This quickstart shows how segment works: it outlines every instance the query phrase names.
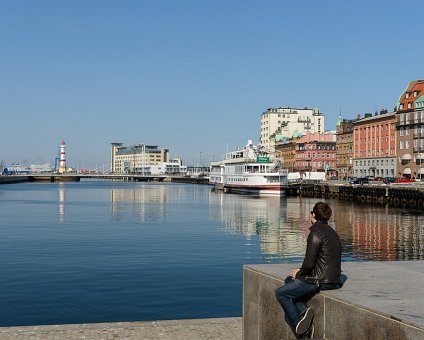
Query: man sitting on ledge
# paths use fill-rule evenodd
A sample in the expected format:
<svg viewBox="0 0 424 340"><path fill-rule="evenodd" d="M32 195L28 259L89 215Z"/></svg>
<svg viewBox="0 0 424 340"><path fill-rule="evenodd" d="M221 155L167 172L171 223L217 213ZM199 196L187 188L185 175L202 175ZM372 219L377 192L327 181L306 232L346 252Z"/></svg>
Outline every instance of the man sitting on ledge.
<svg viewBox="0 0 424 340"><path fill-rule="evenodd" d="M286 278L285 284L275 290L276 296L285 313L286 320L297 338L312 338L314 330L313 323L314 312L312 308L308 308L306 303L310 298L321 290L337 289L341 287L341 242L337 233L328 223L332 213L331 209L325 202L317 202L311 212L311 226L307 241L307 246L304 260L300 269L291 270L291 275Z"/></svg>

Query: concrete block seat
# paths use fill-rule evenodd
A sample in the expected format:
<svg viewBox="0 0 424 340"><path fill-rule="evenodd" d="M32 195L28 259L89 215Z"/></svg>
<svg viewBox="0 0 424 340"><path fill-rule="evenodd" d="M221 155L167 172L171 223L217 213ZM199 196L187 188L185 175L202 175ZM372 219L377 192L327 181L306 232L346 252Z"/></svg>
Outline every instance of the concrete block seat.
<svg viewBox="0 0 424 340"><path fill-rule="evenodd" d="M345 284L340 290L323 291L312 298L308 304L314 308L316 312L314 323L316 339L424 339L424 261L390 261L388 262L343 262L342 267ZM243 272L243 340L258 339L293 339L294 335L284 320L284 314L275 297L275 289L280 286L291 270L300 267L300 263L290 264L252 265L245 265Z"/></svg>

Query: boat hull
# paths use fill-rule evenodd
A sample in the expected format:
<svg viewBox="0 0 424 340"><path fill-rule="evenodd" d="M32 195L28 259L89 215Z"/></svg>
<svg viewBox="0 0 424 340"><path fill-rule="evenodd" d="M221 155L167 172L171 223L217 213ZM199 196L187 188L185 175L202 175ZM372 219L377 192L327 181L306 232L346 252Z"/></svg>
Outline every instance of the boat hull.
<svg viewBox="0 0 424 340"><path fill-rule="evenodd" d="M227 192L242 194L258 195L263 196L285 196L286 192L285 188L279 185L275 186L245 186L229 185L225 185L224 187L224 191Z"/></svg>

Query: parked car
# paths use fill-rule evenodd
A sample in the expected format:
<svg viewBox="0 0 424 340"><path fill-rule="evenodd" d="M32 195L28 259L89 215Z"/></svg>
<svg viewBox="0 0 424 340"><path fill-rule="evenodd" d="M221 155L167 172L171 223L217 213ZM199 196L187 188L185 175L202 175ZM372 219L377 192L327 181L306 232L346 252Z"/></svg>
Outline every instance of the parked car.
<svg viewBox="0 0 424 340"><path fill-rule="evenodd" d="M395 183L404 183L415 182L415 179L409 178L396 178L394 182Z"/></svg>
<svg viewBox="0 0 424 340"><path fill-rule="evenodd" d="M382 177L376 177L375 176L374 181L379 181L380 182L384 180L384 178Z"/></svg>
<svg viewBox="0 0 424 340"><path fill-rule="evenodd" d="M359 177L361 178L357 178L350 182L353 184L367 184L369 183L369 179L366 177Z"/></svg>
<svg viewBox="0 0 424 340"><path fill-rule="evenodd" d="M383 182L383 183L388 184L393 183L396 179L397 178L391 177L384 177Z"/></svg>

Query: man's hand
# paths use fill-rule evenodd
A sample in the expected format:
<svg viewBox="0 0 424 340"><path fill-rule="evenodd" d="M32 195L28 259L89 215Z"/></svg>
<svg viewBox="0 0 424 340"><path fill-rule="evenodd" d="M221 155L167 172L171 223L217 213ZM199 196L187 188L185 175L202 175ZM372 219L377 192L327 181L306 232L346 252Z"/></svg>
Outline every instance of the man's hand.
<svg viewBox="0 0 424 340"><path fill-rule="evenodd" d="M297 274L300 270L301 269L296 269L292 270L290 274L293 279L295 279Z"/></svg>

